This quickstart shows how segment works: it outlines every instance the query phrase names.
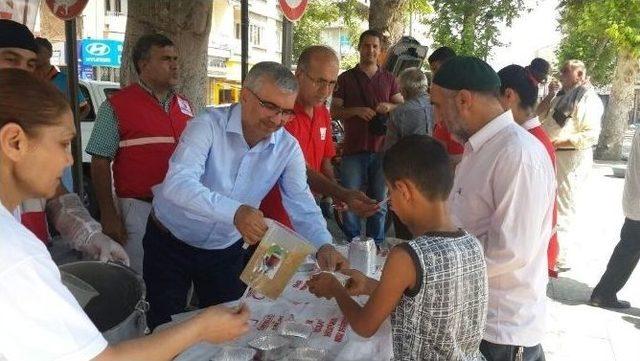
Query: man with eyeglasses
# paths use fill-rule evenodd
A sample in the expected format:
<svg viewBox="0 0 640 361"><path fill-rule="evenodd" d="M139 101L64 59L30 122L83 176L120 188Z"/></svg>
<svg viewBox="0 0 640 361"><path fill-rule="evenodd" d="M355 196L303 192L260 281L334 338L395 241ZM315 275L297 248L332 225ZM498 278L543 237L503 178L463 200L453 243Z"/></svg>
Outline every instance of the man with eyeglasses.
<svg viewBox="0 0 640 361"><path fill-rule="evenodd" d="M294 115L294 105L298 91L298 84L293 74L286 68L276 62L261 62L252 67L243 84L240 103L225 107L209 109L189 122L169 163L169 169L163 183L154 188L153 211L149 219L144 240L144 274L150 306L148 321L151 328L170 320L170 315L184 311L189 288L192 282L201 307L236 300L241 296L245 288L239 277L244 264L245 252L243 242L252 245L259 243L267 230L264 217L258 206L267 193L277 184L282 190L283 202L295 228L318 249L316 256L321 268L333 270L347 267L347 261L331 246L332 238L307 183L305 160L297 140L282 128Z"/></svg>
<svg viewBox="0 0 640 361"><path fill-rule="evenodd" d="M563 64L559 78L562 88L551 101L550 105L540 116L541 121L551 140L556 152L557 172L558 210L557 231L560 249L557 264L558 271L568 271L576 261L576 255L581 237L576 228L576 217L587 180L593 164L593 148L598 142L601 126L601 120L604 109L603 103L593 87L587 80L585 64L579 60L568 60Z"/></svg>
<svg viewBox="0 0 640 361"><path fill-rule="evenodd" d="M333 197L336 204L347 208L362 216L369 216L375 213L378 208L376 202L358 190L347 189L340 186L336 181L331 160L336 154L332 138L331 117L325 103L335 87L339 69L339 61L337 56L331 48L324 46L318 45L309 47L303 50L299 57L295 75L298 81L299 89L294 108L295 115L293 119L285 125L285 129L294 136L300 145L306 162L308 181L312 190L320 194ZM293 229L289 216L283 206L280 188L276 185L264 199L260 208L264 213L266 217L274 219Z"/></svg>

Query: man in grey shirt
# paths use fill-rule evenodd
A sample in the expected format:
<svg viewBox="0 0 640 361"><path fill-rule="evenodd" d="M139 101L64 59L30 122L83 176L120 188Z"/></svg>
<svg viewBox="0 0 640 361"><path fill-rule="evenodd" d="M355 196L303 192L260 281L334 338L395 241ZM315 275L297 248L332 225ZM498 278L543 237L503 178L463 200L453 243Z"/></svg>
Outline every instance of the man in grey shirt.
<svg viewBox="0 0 640 361"><path fill-rule="evenodd" d="M431 134L434 125L431 104L427 93L428 85L428 81L424 73L419 69L414 67L403 70L398 77L398 81L401 93L406 102L397 106L390 114L383 151L387 150L401 139L410 135L422 135ZM393 212L392 213L394 224L395 236L398 238L409 240L415 237Z"/></svg>
<svg viewBox="0 0 640 361"><path fill-rule="evenodd" d="M431 106L427 93L428 83L427 79L423 72L417 68L408 68L401 72L398 78L401 93L406 101L392 111L390 115L384 148L385 151L398 142L402 138L414 134L422 135L431 134L433 127L433 120Z"/></svg>

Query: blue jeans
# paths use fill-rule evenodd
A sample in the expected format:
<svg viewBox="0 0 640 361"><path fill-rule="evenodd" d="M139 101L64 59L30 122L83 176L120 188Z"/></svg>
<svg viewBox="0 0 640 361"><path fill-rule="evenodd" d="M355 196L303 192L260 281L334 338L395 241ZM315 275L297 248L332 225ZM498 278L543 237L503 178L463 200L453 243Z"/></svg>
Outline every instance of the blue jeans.
<svg viewBox="0 0 640 361"><path fill-rule="evenodd" d="M341 183L345 188L352 189L358 189L364 191L369 197L378 201L382 201L387 195L387 191L384 179L382 167L382 153L374 153L366 152L353 155L342 156L340 173ZM367 219L366 228L366 235L374 239L376 244L380 244L385 238L385 220L387 211L387 207L385 203L377 213ZM344 225L344 231L349 240L361 234L361 225L360 218L352 212L345 212L343 221Z"/></svg>

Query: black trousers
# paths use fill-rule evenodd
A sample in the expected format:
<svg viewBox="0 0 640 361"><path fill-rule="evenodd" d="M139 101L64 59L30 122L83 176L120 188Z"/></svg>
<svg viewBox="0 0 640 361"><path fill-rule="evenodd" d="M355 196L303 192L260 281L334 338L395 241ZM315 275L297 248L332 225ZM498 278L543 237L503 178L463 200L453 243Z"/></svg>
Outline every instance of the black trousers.
<svg viewBox="0 0 640 361"><path fill-rule="evenodd" d="M482 340L480 346L480 351L486 359L488 361L545 361L545 357L541 344L531 347L523 347L511 345L501 345Z"/></svg>
<svg viewBox="0 0 640 361"><path fill-rule="evenodd" d="M625 285L637 264L640 259L640 221L636 221L628 218L626 218L621 230L620 239L613 252L608 263L606 270L599 282L593 290L592 297L597 297L603 300L609 300L616 299L616 295Z"/></svg>
<svg viewBox="0 0 640 361"><path fill-rule="evenodd" d="M146 233L143 239L144 256L143 263L143 276L147 290L147 299L150 305L147 317L148 325L152 330L159 325L170 321L171 315L184 312L187 301L187 295L192 283L199 302L200 308L235 300L241 297L245 289L245 285L240 281L239 276L244 266L244 252L241 239L226 249L218 250L206 250L190 246L176 238L168 231L158 226L157 221L150 217L147 224Z"/></svg>

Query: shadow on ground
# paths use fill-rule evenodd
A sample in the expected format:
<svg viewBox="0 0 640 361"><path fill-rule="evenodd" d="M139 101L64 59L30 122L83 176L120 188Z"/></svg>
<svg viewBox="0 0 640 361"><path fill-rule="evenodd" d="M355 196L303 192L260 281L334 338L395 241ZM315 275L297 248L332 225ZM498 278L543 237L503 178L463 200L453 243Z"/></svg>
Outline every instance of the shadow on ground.
<svg viewBox="0 0 640 361"><path fill-rule="evenodd" d="M567 277L558 277L560 278L550 280L547 289L547 296L553 300L569 306L587 305L593 289L586 284ZM607 310L636 317L622 317L627 321L635 324L636 328L640 328L640 308L632 307L627 309L607 309Z"/></svg>
<svg viewBox="0 0 640 361"><path fill-rule="evenodd" d="M622 316L622 319L634 325L636 327L634 328L640 329L640 318L628 316Z"/></svg>

